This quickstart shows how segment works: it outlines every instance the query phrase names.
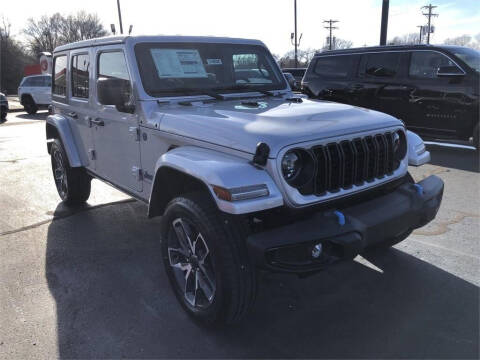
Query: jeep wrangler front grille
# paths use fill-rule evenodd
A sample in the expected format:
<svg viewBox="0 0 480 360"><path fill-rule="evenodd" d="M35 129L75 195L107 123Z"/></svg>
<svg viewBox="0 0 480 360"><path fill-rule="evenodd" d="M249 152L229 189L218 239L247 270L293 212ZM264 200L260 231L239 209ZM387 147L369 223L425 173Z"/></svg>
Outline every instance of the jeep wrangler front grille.
<svg viewBox="0 0 480 360"><path fill-rule="evenodd" d="M317 169L313 188L310 186L310 191L303 189L311 193L312 189L314 194L319 196L323 195L327 192L335 193L343 189L350 189L353 185L361 186L376 179L380 179L392 174L398 167L400 163L394 160L393 151L393 134L388 132L387 133L341 141L312 147L311 150L313 154Z"/></svg>

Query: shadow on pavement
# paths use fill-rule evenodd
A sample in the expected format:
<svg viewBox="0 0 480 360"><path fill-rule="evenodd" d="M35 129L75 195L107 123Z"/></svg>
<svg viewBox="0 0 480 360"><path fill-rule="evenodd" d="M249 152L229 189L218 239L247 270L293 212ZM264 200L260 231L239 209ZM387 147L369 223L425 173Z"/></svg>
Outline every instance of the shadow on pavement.
<svg viewBox="0 0 480 360"><path fill-rule="evenodd" d="M48 115L48 111L42 111L41 112L37 112L37 113L32 115L25 113L20 114L15 117L18 119L37 120L46 120L46 119Z"/></svg>
<svg viewBox="0 0 480 360"><path fill-rule="evenodd" d="M426 145L431 154L431 164L451 168L480 173L480 165L479 154L474 150L470 149L450 147L435 145Z"/></svg>
<svg viewBox="0 0 480 360"><path fill-rule="evenodd" d="M169 286L161 261L159 239L159 219L147 220L145 207L136 201L84 211L53 221L48 230L46 261L46 279L57 306L59 357L64 358L188 358L268 357L273 358L367 357L388 358L478 358L479 288L428 263L394 249L381 253L370 253L363 256L379 269L374 269L356 262L344 263L306 279L277 274L268 274L261 276L257 303L252 314L240 324L219 329L205 329L193 323L181 308ZM60 216L65 213L60 205L57 209Z"/></svg>

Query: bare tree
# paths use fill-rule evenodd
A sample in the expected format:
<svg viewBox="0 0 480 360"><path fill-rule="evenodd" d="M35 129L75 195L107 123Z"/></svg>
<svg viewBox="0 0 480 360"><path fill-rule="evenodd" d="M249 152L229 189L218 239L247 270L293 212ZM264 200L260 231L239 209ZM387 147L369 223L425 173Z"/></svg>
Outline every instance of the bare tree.
<svg viewBox="0 0 480 360"><path fill-rule="evenodd" d="M38 21L31 18L27 20L27 25L24 32L27 37L28 46L33 55L37 56L40 52L45 51L53 52L56 47L62 44L62 35L61 30L63 19L62 15L60 13L56 13L49 17L44 14Z"/></svg>
<svg viewBox="0 0 480 360"><path fill-rule="evenodd" d="M81 11L76 14L67 16L62 23L62 42L67 43L99 37L106 36L107 32L104 28L96 14L89 14L83 11Z"/></svg>
<svg viewBox="0 0 480 360"><path fill-rule="evenodd" d="M408 45L419 44L419 34L417 33L410 33L401 36L397 36L390 40L388 42L389 45Z"/></svg>
<svg viewBox="0 0 480 360"><path fill-rule="evenodd" d="M332 50L345 49L351 48L353 44L353 42L351 41L339 38L334 38L332 49ZM329 46L330 45L326 44L322 47L321 51L325 51L329 50Z"/></svg>
<svg viewBox="0 0 480 360"><path fill-rule="evenodd" d="M76 14L65 17L58 12L49 17L45 15L37 20L31 18L27 20L27 25L24 31L27 38L27 43L32 54L37 55L41 52L46 51L52 52L57 46L72 42L108 35L97 15L88 13L81 11Z"/></svg>
<svg viewBox="0 0 480 360"><path fill-rule="evenodd" d="M467 34L452 38L448 38L444 40L444 44L453 45L463 46L467 46L472 40L472 37L469 35L465 35Z"/></svg>

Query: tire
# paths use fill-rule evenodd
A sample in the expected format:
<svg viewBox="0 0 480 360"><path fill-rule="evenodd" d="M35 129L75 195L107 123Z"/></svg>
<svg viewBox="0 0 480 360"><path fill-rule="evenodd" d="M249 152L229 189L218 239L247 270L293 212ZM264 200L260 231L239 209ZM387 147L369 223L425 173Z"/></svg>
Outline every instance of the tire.
<svg viewBox="0 0 480 360"><path fill-rule="evenodd" d="M167 275L177 299L190 316L204 324L216 324L237 322L245 316L254 304L256 292L256 272L249 259L245 242L247 234L246 225L238 218L220 212L207 193L193 193L173 199L168 205L162 220L162 255ZM188 234L189 242L184 234Z"/></svg>
<svg viewBox="0 0 480 360"><path fill-rule="evenodd" d="M86 172L84 168L74 168L70 167L65 151L61 142L59 139L54 139L50 151L53 177L59 196L66 205L78 205L87 201L89 197L91 189L91 177Z"/></svg>
<svg viewBox="0 0 480 360"><path fill-rule="evenodd" d="M6 121L7 113L7 111L3 109L1 109L0 112L0 123L2 123Z"/></svg>
<svg viewBox="0 0 480 360"><path fill-rule="evenodd" d="M30 115L33 115L37 113L38 109L38 107L31 96L26 96L24 102L24 108L26 112Z"/></svg>

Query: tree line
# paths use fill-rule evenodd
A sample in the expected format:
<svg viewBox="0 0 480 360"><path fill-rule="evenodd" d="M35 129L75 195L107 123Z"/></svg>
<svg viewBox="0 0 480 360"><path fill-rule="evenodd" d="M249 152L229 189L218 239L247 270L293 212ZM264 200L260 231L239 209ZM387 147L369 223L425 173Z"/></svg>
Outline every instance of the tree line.
<svg viewBox="0 0 480 360"><path fill-rule="evenodd" d="M57 13L49 16L44 15L37 19L30 18L22 32L24 36L24 41L20 41L10 33L10 25L7 18L0 18L0 72L1 86L0 91L8 93L16 93L18 85L23 77L24 67L29 64L37 63L40 52L52 52L58 46L77 41L104 36L109 34L100 21L97 15L81 11L74 14L64 15Z"/></svg>

